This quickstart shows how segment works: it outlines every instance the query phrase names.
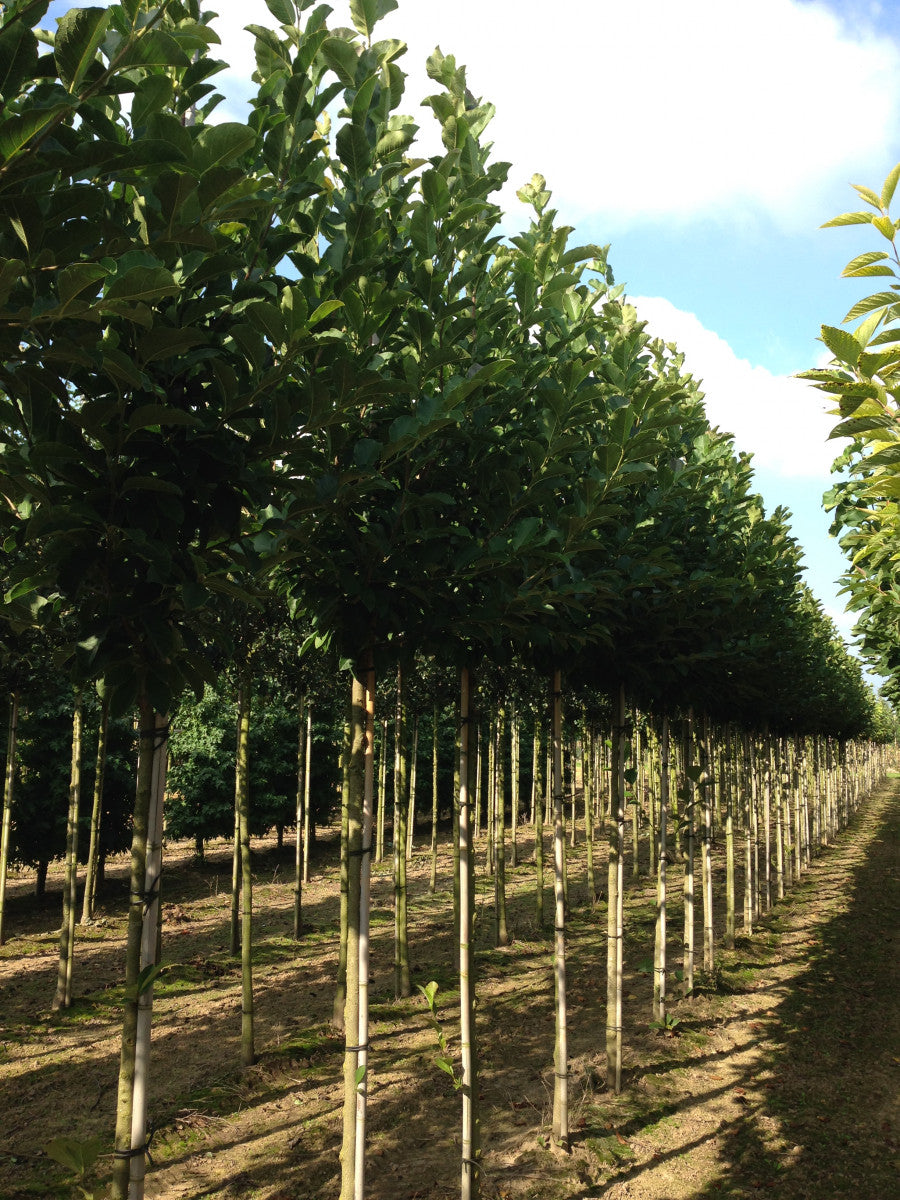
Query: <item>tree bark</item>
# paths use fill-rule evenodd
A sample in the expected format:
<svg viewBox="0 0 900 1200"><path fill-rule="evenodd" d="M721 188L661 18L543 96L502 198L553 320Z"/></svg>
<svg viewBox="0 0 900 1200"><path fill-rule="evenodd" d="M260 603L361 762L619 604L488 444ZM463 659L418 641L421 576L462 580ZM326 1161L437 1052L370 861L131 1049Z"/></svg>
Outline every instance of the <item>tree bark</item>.
<svg viewBox="0 0 900 1200"><path fill-rule="evenodd" d="M566 993L566 970L564 870L565 836L563 807L562 748L562 710L561 673L558 669L552 676L551 701L552 781L554 822L554 862L555 940L554 965L556 1027L554 1061L554 1093L552 1123L552 1133L557 1144L565 1150L569 1149L567 1014Z"/></svg>
<svg viewBox="0 0 900 1200"><path fill-rule="evenodd" d="M108 697L104 688L101 706L96 757L89 848L85 878L81 924L85 924L92 919L95 905L100 830L106 761L106 753L109 707Z"/></svg>
<svg viewBox="0 0 900 1200"><path fill-rule="evenodd" d="M83 710L81 693L77 692L73 714L73 725L67 830L65 879L63 893L63 909L60 931L57 987L52 1004L53 1011L71 1006L71 996L77 896L77 849L81 778L81 765Z"/></svg>
<svg viewBox="0 0 900 1200"><path fill-rule="evenodd" d="M2 819L0 823L0 947L5 943L4 923L6 902L6 884L12 813L16 767L18 716L19 712L19 695L17 691L10 694L10 709L4 784Z"/></svg>

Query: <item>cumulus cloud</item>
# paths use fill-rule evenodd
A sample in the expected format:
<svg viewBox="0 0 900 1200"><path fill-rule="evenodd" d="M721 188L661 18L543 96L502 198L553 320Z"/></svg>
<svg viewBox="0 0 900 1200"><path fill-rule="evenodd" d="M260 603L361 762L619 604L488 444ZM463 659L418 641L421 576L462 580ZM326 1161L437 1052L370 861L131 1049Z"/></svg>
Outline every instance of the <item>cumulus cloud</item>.
<svg viewBox="0 0 900 1200"><path fill-rule="evenodd" d="M695 314L677 309L669 300L657 297L629 297L653 335L675 343L685 356L685 368L703 385L709 422L734 435L737 449L754 453L754 466L784 477L828 478L830 466L837 453L837 443L826 441L834 420L826 414L830 402L808 383L789 376L778 375L738 357L727 341L703 325Z"/></svg>
<svg viewBox="0 0 900 1200"><path fill-rule="evenodd" d="M717 0L643 0L637 5L614 0L559 0L551 7L536 0L458 0L446 5L401 0L400 9L383 20L378 35L400 37L410 45L403 65L410 75L406 108L428 125L431 119L417 104L435 86L425 77L424 60L437 44L467 66L472 90L496 103L495 157L513 162L512 180L518 185L537 170L546 176L567 219L595 216L612 232L649 221L707 218L727 223L765 215L786 227L809 227L808 208L824 187L849 178L878 176L895 135L900 107L900 46L867 23L847 24L822 4L787 0L757 0L752 4L730 4ZM218 1L225 59L235 64L230 86L241 92L252 70L251 44L240 28L249 22L274 24L262 0ZM333 22L348 22L346 0L335 0Z"/></svg>

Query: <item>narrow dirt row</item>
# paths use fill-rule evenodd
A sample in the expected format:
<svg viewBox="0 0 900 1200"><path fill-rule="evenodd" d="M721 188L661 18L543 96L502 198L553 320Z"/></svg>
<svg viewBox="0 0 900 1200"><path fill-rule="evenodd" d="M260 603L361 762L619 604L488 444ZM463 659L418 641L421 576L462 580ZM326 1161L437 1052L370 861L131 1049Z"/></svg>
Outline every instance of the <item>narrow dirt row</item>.
<svg viewBox="0 0 900 1200"><path fill-rule="evenodd" d="M511 947L491 949L492 882L480 874L477 933L484 1193L488 1198L694 1200L715 1196L887 1200L896 1182L899 979L890 945L897 932L900 780L881 787L836 845L825 850L789 897L731 952L720 954L721 970L692 996L673 1003L674 1031L649 1027L654 886L643 876L627 892L624 1091L617 1098L605 1089L605 903L587 903L582 843L571 856L570 991L573 1149L563 1156L548 1141L553 1023L551 941L536 924L531 846L524 837L519 869L509 870ZM309 1200L336 1195L341 1045L329 1024L336 957L336 902L333 864L326 848L306 896L307 933L299 946L292 942L289 872L271 849L256 855L258 1064L243 1074L238 1067L240 972L227 956L226 851L202 866L175 855L166 873L165 971L156 988L151 1114L155 1128L147 1192L151 1200ZM18 903L19 933L0 953L3 1052L0 1056L0 1195L10 1199L74 1194L44 1151L53 1136L110 1139L118 1048L123 903L113 883L103 920L78 944L77 1005L67 1014L50 1014L55 934L40 914ZM436 1200L458 1194L458 1099L451 1080L435 1066L436 1038L421 996L393 1000L391 886L387 864L374 875L369 1200ZM420 850L412 862L411 939L415 982L438 981L438 1013L453 1052L456 1002L450 890L427 894L428 857ZM670 962L678 961L681 913L676 895L670 922ZM442 847L442 882L449 878L449 849ZM724 866L716 861L715 877L720 901Z"/></svg>

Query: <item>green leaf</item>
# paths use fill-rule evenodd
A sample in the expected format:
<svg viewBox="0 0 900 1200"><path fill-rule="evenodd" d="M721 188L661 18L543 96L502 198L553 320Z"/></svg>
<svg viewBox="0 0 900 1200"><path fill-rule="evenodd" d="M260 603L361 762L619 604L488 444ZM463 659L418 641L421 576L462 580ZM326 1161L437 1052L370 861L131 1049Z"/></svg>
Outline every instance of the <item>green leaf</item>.
<svg viewBox="0 0 900 1200"><path fill-rule="evenodd" d="M370 39L377 22L388 13L397 9L399 0L350 0L350 7L351 19L355 28L363 37Z"/></svg>
<svg viewBox="0 0 900 1200"><path fill-rule="evenodd" d="M182 410L167 405L147 404L136 409L129 420L129 433L133 433L140 429L162 425L196 426L198 422L193 415Z"/></svg>
<svg viewBox="0 0 900 1200"><path fill-rule="evenodd" d="M883 216L878 216L873 219L872 224L887 240L893 242L896 232L896 228L893 221L889 217Z"/></svg>
<svg viewBox="0 0 900 1200"><path fill-rule="evenodd" d="M63 269L59 274L57 280L57 285L60 304L64 307L75 297L85 290L94 286L107 277L109 271L97 263L75 263Z"/></svg>
<svg viewBox="0 0 900 1200"><path fill-rule="evenodd" d="M859 358L861 348L855 337L847 331L823 325L821 329L821 340L832 353L836 359L851 366L855 366Z"/></svg>
<svg viewBox="0 0 900 1200"><path fill-rule="evenodd" d="M162 964L150 964L141 970L135 984L125 988L125 998L134 1001L151 989L156 979L166 967Z"/></svg>
<svg viewBox="0 0 900 1200"><path fill-rule="evenodd" d="M83 1141L66 1137L54 1138L44 1149L47 1156L80 1176L90 1169L96 1162L103 1150L103 1141L99 1138L94 1138Z"/></svg>
<svg viewBox="0 0 900 1200"><path fill-rule="evenodd" d="M20 21L6 26L0 33L0 94L7 102L18 94L23 83L33 81L38 58L38 43L33 31Z"/></svg>
<svg viewBox="0 0 900 1200"><path fill-rule="evenodd" d="M177 295L180 290L170 271L161 267L135 267L125 271L124 275L114 278L105 290L105 300L133 301L140 300L152 304L167 296Z"/></svg>
<svg viewBox="0 0 900 1200"><path fill-rule="evenodd" d="M359 57L356 50L348 41L338 37L330 37L323 43L321 52L327 63L345 86L351 87L355 84L357 71L359 64Z"/></svg>
<svg viewBox="0 0 900 1200"><path fill-rule="evenodd" d="M338 132L335 142L336 150L339 158L352 176L361 177L367 173L371 162L372 150L368 139L363 129L356 125L346 124Z"/></svg>
<svg viewBox="0 0 900 1200"><path fill-rule="evenodd" d="M842 214L824 223L820 228L824 228L862 224L870 224L873 219L873 214L868 212L853 212Z"/></svg>
<svg viewBox="0 0 900 1200"><path fill-rule="evenodd" d="M357 1087L362 1083L366 1076L367 1068L365 1065L360 1065L355 1072L355 1084Z"/></svg>
<svg viewBox="0 0 900 1200"><path fill-rule="evenodd" d="M98 50L105 37L110 18L109 10L104 8L72 8L59 19L54 46L55 57L60 78L70 92L75 92L86 72L96 58Z"/></svg>
<svg viewBox="0 0 900 1200"><path fill-rule="evenodd" d="M57 105L46 109L29 109L24 113L12 117L0 124L0 159L8 161L15 157L28 143L32 141L60 114L69 110L69 105Z"/></svg>
<svg viewBox="0 0 900 1200"><path fill-rule="evenodd" d="M895 465L900 463L900 444L896 444L883 449L866 457L865 464L868 467Z"/></svg>
<svg viewBox="0 0 900 1200"><path fill-rule="evenodd" d="M343 301L333 299L324 302L317 306L306 322L307 327L311 328L318 324L340 308L343 307Z"/></svg>
<svg viewBox="0 0 900 1200"><path fill-rule="evenodd" d="M437 1066L451 1077L455 1079L455 1072L453 1064L448 1059L441 1057L436 1057L434 1061Z"/></svg>
<svg viewBox="0 0 900 1200"><path fill-rule="evenodd" d="M878 194L871 189L863 185L852 185L859 195L866 201L873 205L876 209L880 209L880 198Z"/></svg>
<svg viewBox="0 0 900 1200"><path fill-rule="evenodd" d="M844 318L846 324L866 314L893 304L900 303L900 297L890 292L881 292L865 298L852 307Z"/></svg>
<svg viewBox="0 0 900 1200"><path fill-rule="evenodd" d="M265 0L266 5L270 12L280 24L293 25L296 16L293 3L289 0Z"/></svg>
<svg viewBox="0 0 900 1200"><path fill-rule="evenodd" d="M193 162L195 169L204 172L216 166L226 165L233 162L253 147L256 142L256 134L250 126L235 122L227 122L220 124L204 126L199 135Z"/></svg>
<svg viewBox="0 0 900 1200"><path fill-rule="evenodd" d="M883 185L880 198L882 207L886 210L889 209L898 181L900 181L900 162L892 170L887 177Z"/></svg>

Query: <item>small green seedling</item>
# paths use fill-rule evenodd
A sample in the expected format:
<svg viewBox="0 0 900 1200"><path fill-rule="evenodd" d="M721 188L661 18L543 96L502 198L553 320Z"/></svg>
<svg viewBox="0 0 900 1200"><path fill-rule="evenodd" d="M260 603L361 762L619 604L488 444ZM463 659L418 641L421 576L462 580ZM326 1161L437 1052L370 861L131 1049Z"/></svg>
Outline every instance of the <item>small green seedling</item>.
<svg viewBox="0 0 900 1200"><path fill-rule="evenodd" d="M462 1086L462 1078L458 1076L453 1062L449 1056L446 1039L441 1022L437 1014L435 997L439 986L435 980L423 985L417 985L419 990L423 995L427 1003L436 1037L439 1053L435 1058L435 1065L451 1077L454 1089L458 1091Z"/></svg>
<svg viewBox="0 0 900 1200"><path fill-rule="evenodd" d="M71 1172L73 1184L86 1200L100 1200L106 1190L104 1186L90 1190L83 1185L84 1176L92 1169L102 1152L103 1144L101 1139L94 1138L83 1141L66 1137L54 1138L44 1149L48 1156Z"/></svg>

